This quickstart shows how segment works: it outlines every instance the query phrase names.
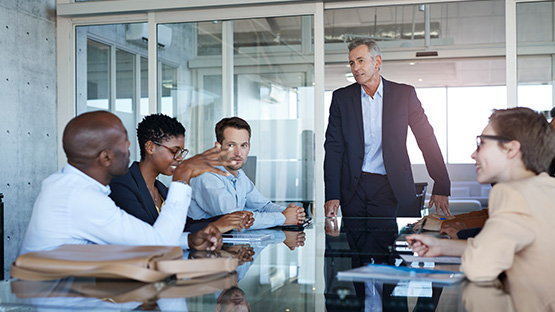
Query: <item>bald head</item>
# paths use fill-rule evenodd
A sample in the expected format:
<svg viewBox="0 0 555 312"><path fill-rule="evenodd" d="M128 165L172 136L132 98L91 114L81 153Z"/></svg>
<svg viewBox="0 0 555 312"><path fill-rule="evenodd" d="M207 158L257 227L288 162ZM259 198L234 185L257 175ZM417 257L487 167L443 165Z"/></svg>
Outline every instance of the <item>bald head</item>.
<svg viewBox="0 0 555 312"><path fill-rule="evenodd" d="M92 167L100 153L105 150L113 150L116 146L123 138L127 141L127 133L120 119L114 114L104 111L96 111L82 114L74 118L66 125L63 135L63 148L67 156L69 163L78 168L83 169Z"/></svg>

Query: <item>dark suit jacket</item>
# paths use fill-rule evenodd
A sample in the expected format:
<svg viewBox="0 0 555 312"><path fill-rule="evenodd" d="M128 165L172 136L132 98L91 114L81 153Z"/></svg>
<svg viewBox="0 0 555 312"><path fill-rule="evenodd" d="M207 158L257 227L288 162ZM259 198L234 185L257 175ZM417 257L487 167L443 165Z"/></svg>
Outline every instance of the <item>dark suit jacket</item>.
<svg viewBox="0 0 555 312"><path fill-rule="evenodd" d="M408 126L410 126L419 146L422 151L428 172L434 181L433 194L450 195L450 182L442 155L432 128L416 95L414 87L408 85L395 83L382 78L383 84L383 104L382 137L383 158L388 179L398 203L402 206L410 205L416 198L414 182L406 144ZM335 199L339 199L342 205L348 204L355 192L361 173L364 156L364 135L361 102L361 86L356 83L334 91L330 110L329 123L326 133L324 171L326 201Z"/></svg>
<svg viewBox="0 0 555 312"><path fill-rule="evenodd" d="M110 183L111 192L110 196L117 206L124 210L128 213L149 224L153 225L158 217L158 213L154 203L138 166L138 162L134 162L129 169L129 172L125 175L114 177ZM184 231L189 232L194 232L203 228L209 223L219 218L220 216L208 219L194 220L188 217L187 219ZM156 180L155 185L163 199L167 198L168 188L161 182Z"/></svg>

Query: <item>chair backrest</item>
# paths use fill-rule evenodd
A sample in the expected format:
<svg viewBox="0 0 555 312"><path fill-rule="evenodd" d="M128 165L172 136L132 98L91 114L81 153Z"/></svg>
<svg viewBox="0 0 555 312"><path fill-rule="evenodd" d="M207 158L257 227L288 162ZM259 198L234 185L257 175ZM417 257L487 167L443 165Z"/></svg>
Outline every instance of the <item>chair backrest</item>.
<svg viewBox="0 0 555 312"><path fill-rule="evenodd" d="M450 199L449 202L449 208L452 214L455 215L466 213L473 211L477 211L482 209L482 205L481 205L480 201L471 199L467 200L454 200Z"/></svg>
<svg viewBox="0 0 555 312"><path fill-rule="evenodd" d="M256 184L256 172L257 160L257 156L247 156L247 160L242 169L247 176L253 183L254 184Z"/></svg>
<svg viewBox="0 0 555 312"><path fill-rule="evenodd" d="M426 182L415 182L416 196L415 201L411 205L405 206L398 206L397 217L421 217L421 210L423 209L425 201L425 197L428 183Z"/></svg>

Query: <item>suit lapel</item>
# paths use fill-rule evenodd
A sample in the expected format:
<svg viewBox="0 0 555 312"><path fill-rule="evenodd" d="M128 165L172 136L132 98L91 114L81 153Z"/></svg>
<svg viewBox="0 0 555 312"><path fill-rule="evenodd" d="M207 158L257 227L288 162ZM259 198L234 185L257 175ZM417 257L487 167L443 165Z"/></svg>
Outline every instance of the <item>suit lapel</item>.
<svg viewBox="0 0 555 312"><path fill-rule="evenodd" d="M130 168L130 172L138 187L139 193L144 204L143 206L150 217L156 220L158 214L155 208L154 202L147 187L139 168L138 163L135 162Z"/></svg>
<svg viewBox="0 0 555 312"><path fill-rule="evenodd" d="M355 113L356 118L355 119L357 123L356 126L358 130L359 137L359 141L362 142L360 146L364 146L364 138L363 119L361 103L361 87L358 83L354 83L354 91L352 94L353 98L350 103L353 103L353 108L352 108Z"/></svg>
<svg viewBox="0 0 555 312"><path fill-rule="evenodd" d="M387 140L385 138L389 136L389 123L391 119L392 109L391 101L392 97L390 93L391 92L390 85L389 81L388 81L382 77L383 86L382 113L383 111L382 120L382 148L385 152L385 145L387 144Z"/></svg>

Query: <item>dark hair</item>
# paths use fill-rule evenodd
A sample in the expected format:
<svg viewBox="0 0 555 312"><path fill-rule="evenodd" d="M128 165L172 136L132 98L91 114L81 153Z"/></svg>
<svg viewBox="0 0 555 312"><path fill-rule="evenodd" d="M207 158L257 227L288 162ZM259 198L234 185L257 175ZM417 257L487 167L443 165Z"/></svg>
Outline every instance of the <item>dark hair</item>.
<svg viewBox="0 0 555 312"><path fill-rule="evenodd" d="M537 174L541 172L546 172L555 155L555 131L543 115L528 108L521 107L501 110L494 110L489 119L490 124L497 135L503 136L518 141L521 146L522 160L527 170L530 170Z"/></svg>
<svg viewBox="0 0 555 312"><path fill-rule="evenodd" d="M224 139L224 135L223 134L226 128L231 127L237 129L242 129L247 130L249 135L249 140L251 137L251 129L249 124L244 120L238 117L230 117L228 118L224 118L217 123L215 127L215 131L216 137L217 142L222 143Z"/></svg>
<svg viewBox="0 0 555 312"><path fill-rule="evenodd" d="M381 50L376 41L371 39L365 38L361 38L353 41L348 45L348 48L349 52L358 47L362 45L366 45L367 46L371 56L373 60L374 60L376 56L380 55L381 57Z"/></svg>
<svg viewBox="0 0 555 312"><path fill-rule="evenodd" d="M166 141L172 137L176 137L182 135L184 136L186 131L184 127L176 118L161 114L153 114L144 117L142 121L138 125L137 132L137 136L140 148L141 160L144 160L146 154L145 147L146 142L150 141L162 143L162 142Z"/></svg>

